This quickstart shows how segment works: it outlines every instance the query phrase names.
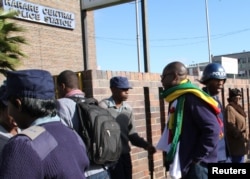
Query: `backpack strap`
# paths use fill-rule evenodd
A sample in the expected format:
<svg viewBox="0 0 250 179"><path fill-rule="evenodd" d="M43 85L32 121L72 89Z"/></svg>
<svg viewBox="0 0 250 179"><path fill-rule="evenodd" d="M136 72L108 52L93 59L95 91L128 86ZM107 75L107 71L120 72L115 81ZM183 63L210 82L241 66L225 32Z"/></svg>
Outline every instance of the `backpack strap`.
<svg viewBox="0 0 250 179"><path fill-rule="evenodd" d="M78 118L79 118L81 131L86 134L87 132L87 130L83 121L82 119L81 121L82 117L81 112L80 113L81 107L80 103L85 103L89 105L94 105L98 106L98 100L94 98L83 98L76 96L68 96L67 98L71 99L76 102L76 110L78 114ZM79 135L82 137L85 134L80 133Z"/></svg>
<svg viewBox="0 0 250 179"><path fill-rule="evenodd" d="M69 97L65 97L71 99L77 103L82 102L86 102L84 103L98 105L98 100L94 98L84 98L76 96L67 96Z"/></svg>
<svg viewBox="0 0 250 179"><path fill-rule="evenodd" d="M80 103L93 104L92 99L96 100L98 105L98 101L94 98L83 98L76 96L67 96L69 97L65 97L71 99L76 102L76 111L77 113L80 126L79 130L78 135L82 136L80 137L83 138L88 133L83 120L82 119L81 108ZM89 144L84 144L87 146L89 146Z"/></svg>
<svg viewBox="0 0 250 179"><path fill-rule="evenodd" d="M98 105L98 100L94 98L86 98L85 101L87 104L94 105Z"/></svg>
<svg viewBox="0 0 250 179"><path fill-rule="evenodd" d="M71 99L77 103L80 102L85 102L85 98L86 100L85 96L83 99L83 97L73 96L67 96L69 97L64 97L70 99Z"/></svg>

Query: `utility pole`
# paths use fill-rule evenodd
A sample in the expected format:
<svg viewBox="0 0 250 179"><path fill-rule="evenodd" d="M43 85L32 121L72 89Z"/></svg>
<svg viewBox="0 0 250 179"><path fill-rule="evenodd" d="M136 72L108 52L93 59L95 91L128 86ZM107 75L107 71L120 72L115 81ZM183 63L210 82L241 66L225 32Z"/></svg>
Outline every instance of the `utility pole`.
<svg viewBox="0 0 250 179"><path fill-rule="evenodd" d="M143 40L143 48L144 52L143 50L144 58L144 66L145 72L150 72L149 57L148 46L148 42L147 38L148 34L147 21L147 0L141 0L142 19L142 24Z"/></svg>
<svg viewBox="0 0 250 179"><path fill-rule="evenodd" d="M140 60L141 62L140 58L141 60L140 55L141 57L140 52L141 54L140 49L140 32L139 19L138 10L139 12L138 6L138 2L139 4L138 0L136 0L135 4L136 10L136 34L137 46L137 50L138 66L138 72L141 72L141 67Z"/></svg>
<svg viewBox="0 0 250 179"><path fill-rule="evenodd" d="M210 64L212 61L211 56L210 41L210 33L209 22L208 9L207 0L205 0L205 5L206 15L206 19L207 33L208 47L209 62Z"/></svg>

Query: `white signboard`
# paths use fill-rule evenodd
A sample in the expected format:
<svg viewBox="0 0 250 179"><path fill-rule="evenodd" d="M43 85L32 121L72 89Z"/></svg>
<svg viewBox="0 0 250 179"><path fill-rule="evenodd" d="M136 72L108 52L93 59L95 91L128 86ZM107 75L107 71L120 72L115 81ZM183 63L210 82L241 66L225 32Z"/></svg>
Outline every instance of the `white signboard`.
<svg viewBox="0 0 250 179"><path fill-rule="evenodd" d="M73 13L68 12L40 5L20 0L2 0L1 5L2 5L4 10L8 11L11 10L15 10L19 12L19 14L17 18L25 20L32 21L49 25L61 27L69 29L74 29L75 27L75 18Z"/></svg>
<svg viewBox="0 0 250 179"><path fill-rule="evenodd" d="M135 0L81 0L82 2L82 10L90 10L106 7L118 4L120 4L133 1Z"/></svg>
<svg viewBox="0 0 250 179"><path fill-rule="evenodd" d="M224 68L227 74L238 74L238 60L237 58L225 57L221 57L221 64Z"/></svg>

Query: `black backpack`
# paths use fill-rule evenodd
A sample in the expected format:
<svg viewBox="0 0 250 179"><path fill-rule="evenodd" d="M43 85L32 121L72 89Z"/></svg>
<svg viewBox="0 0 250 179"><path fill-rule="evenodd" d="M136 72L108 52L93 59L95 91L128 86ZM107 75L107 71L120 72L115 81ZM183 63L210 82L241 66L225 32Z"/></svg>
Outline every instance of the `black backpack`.
<svg viewBox="0 0 250 179"><path fill-rule="evenodd" d="M122 150L121 137L121 132L119 124L116 122L115 118L111 115L109 111L105 109L98 106L98 101L93 98L85 98L69 97L76 102L76 109L78 113L81 126L80 125L80 130L79 134L83 140L86 146L87 150L88 156L91 162L97 164L112 164L116 162L119 158Z"/></svg>

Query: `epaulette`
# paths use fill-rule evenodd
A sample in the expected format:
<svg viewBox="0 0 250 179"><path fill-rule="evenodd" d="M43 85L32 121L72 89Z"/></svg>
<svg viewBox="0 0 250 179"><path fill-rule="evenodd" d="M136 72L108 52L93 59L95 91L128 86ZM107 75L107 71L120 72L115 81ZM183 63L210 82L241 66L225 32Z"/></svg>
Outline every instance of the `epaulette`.
<svg viewBox="0 0 250 179"><path fill-rule="evenodd" d="M30 146L34 149L32 150L36 151L41 160L44 160L48 155L52 151L58 146L58 144L54 137L43 127L41 126L32 126L24 130L20 133L17 135L24 135L30 138L31 140L31 144ZM40 136L42 137L39 137Z"/></svg>
<svg viewBox="0 0 250 179"><path fill-rule="evenodd" d="M40 126L32 126L24 130L20 133L18 134L20 135L24 135L28 136L31 140L34 140L36 138L45 131L45 128Z"/></svg>

